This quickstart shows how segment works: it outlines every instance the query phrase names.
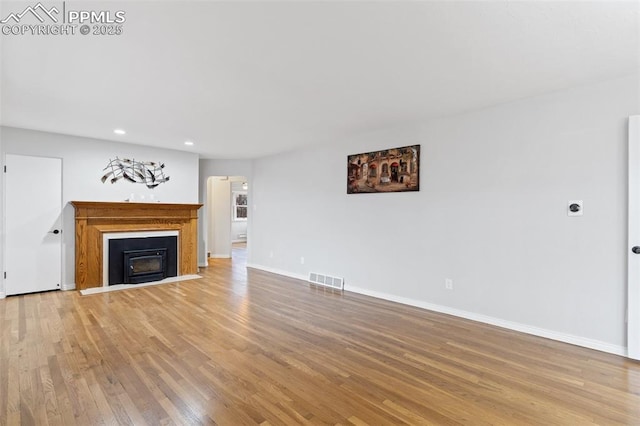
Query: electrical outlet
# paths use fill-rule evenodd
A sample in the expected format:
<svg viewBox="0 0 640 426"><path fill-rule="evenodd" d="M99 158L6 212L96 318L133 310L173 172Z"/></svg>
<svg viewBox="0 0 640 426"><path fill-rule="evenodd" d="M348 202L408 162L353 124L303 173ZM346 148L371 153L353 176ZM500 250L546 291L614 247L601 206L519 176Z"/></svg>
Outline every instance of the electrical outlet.
<svg viewBox="0 0 640 426"><path fill-rule="evenodd" d="M448 278L446 279L445 280L445 288L448 290L453 290L453 280Z"/></svg>
<svg viewBox="0 0 640 426"><path fill-rule="evenodd" d="M304 257L300 257L300 263L303 264L305 263L305 259Z"/></svg>

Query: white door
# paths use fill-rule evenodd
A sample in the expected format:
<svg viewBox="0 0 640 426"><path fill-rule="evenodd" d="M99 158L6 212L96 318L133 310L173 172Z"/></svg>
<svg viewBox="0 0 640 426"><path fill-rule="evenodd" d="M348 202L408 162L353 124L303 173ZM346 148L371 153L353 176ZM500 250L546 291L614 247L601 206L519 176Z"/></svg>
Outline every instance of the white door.
<svg viewBox="0 0 640 426"><path fill-rule="evenodd" d="M56 289L60 289L61 277L62 239L61 231L62 217L62 160L58 158L37 157L7 154L5 161L5 233L6 237L5 264L5 291L7 295L21 294Z"/></svg>
<svg viewBox="0 0 640 426"><path fill-rule="evenodd" d="M628 312L627 335L628 357L640 360L640 116L630 116L629 121L629 211L628 230L629 234L628 243Z"/></svg>

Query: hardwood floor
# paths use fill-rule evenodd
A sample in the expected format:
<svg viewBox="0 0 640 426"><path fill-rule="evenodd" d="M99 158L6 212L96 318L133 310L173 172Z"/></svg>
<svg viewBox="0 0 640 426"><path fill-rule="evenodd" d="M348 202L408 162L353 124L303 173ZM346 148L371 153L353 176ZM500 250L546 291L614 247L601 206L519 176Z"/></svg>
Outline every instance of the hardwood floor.
<svg viewBox="0 0 640 426"><path fill-rule="evenodd" d="M282 277L244 268L241 248L235 248L234 261L216 259L202 273L204 279L87 296L74 292L51 292L0 299L0 425L193 424L339 424L343 425L432 424L578 425L593 424L640 424L640 362L363 296L322 290Z"/></svg>

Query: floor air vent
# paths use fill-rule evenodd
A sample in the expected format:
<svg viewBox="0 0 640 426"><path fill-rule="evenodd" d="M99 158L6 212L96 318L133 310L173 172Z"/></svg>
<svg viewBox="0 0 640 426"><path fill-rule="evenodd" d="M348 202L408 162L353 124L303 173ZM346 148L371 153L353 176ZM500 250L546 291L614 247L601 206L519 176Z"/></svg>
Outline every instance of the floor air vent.
<svg viewBox="0 0 640 426"><path fill-rule="evenodd" d="M309 275L309 282L313 284L327 287L339 290L343 290L344 284L344 279L321 274L312 272Z"/></svg>

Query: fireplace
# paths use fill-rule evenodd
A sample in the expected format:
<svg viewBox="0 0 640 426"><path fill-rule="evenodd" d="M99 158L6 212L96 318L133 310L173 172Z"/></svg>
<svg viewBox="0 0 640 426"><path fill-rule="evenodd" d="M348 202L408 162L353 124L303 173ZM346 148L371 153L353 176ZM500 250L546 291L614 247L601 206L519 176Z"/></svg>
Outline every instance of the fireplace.
<svg viewBox="0 0 640 426"><path fill-rule="evenodd" d="M177 276L178 255L177 251L178 243L178 238L170 232L147 233L147 235L161 235L159 236L139 236L143 233L121 233L105 235L105 251L107 255L105 260L107 285L122 284L135 284L161 280L165 278Z"/></svg>
<svg viewBox="0 0 640 426"><path fill-rule="evenodd" d="M203 204L142 203L120 202L72 201L75 211L75 276L76 288L80 290L109 285L108 250L106 239L131 237L130 233L138 233L140 237L155 236L161 233L172 233L178 238L177 249L177 276L193 274L198 272L197 252L198 248L197 231L198 210Z"/></svg>
<svg viewBox="0 0 640 426"><path fill-rule="evenodd" d="M124 258L124 268L123 272L125 284L134 284L152 281L158 281L167 277L167 248L143 250L129 250L123 252Z"/></svg>

